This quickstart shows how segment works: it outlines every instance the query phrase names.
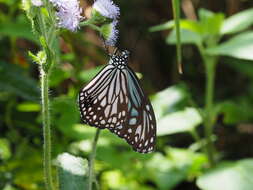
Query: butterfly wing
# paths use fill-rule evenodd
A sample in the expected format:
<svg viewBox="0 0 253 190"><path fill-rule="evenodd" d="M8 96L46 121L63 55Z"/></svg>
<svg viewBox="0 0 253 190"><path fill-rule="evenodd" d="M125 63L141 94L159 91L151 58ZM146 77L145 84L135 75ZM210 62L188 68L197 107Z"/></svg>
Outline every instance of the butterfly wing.
<svg viewBox="0 0 253 190"><path fill-rule="evenodd" d="M90 83L81 90L79 94L79 107L81 115L81 119L86 123L90 125L101 129L106 128L112 130L116 130L117 127L122 125L125 121L127 116L126 114L128 109L127 84L127 80L125 75L118 69L114 66L108 63L90 82Z"/></svg>
<svg viewBox="0 0 253 190"><path fill-rule="evenodd" d="M135 151L142 153L148 153L153 151L154 149L156 138L156 121L153 109L151 104L148 98L144 94L142 89L139 84L139 81L134 72L128 67L126 67L125 73L127 77L128 89L128 95L129 99L128 104L128 112L127 116L126 121L121 127L116 129L115 133L119 136L123 138L132 146Z"/></svg>
<svg viewBox="0 0 253 190"><path fill-rule="evenodd" d="M143 92L139 84L139 81L134 72L127 66L123 69L119 69L113 65L109 64L102 69L91 81L91 82L80 91L79 96L79 106L82 120L89 125L102 129L107 128L112 132L123 138L132 146L135 151L142 153L148 153L154 150L156 135L156 121L152 106L150 102Z"/></svg>

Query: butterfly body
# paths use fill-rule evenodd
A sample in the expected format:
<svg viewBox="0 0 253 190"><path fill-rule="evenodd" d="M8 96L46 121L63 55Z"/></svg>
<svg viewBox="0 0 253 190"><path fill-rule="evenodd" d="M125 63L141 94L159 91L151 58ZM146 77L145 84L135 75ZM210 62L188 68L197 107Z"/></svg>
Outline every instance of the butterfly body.
<svg viewBox="0 0 253 190"><path fill-rule="evenodd" d="M148 153L153 151L154 149L156 137L156 121L152 106L140 87L138 79L135 74L128 65L129 51L124 51L119 55L112 55L109 62L79 93L79 108L83 122L100 129L106 128L120 137L124 139L132 146L135 151L142 153Z"/></svg>

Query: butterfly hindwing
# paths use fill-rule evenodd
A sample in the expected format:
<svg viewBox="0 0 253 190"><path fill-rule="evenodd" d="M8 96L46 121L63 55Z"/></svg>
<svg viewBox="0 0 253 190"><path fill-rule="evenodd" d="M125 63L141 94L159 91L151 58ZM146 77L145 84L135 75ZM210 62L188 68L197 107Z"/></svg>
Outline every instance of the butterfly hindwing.
<svg viewBox="0 0 253 190"><path fill-rule="evenodd" d="M128 67L127 67L125 72L127 73L128 83L128 94L129 98L128 107L128 116L121 130L118 132L122 138L125 138L127 142L131 145L135 151L142 153L146 153L151 152L154 150L156 135L156 122L155 117L152 106L150 102L143 92L143 91L139 84L139 81L134 72Z"/></svg>

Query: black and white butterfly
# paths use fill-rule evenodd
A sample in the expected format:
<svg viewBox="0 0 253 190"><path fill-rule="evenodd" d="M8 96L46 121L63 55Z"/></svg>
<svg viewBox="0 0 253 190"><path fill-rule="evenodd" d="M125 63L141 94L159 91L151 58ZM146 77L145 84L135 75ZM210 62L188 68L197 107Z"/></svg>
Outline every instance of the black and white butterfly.
<svg viewBox="0 0 253 190"><path fill-rule="evenodd" d="M139 81L132 69L128 66L129 52L126 50L117 55L116 53L110 56L110 61L79 93L79 106L83 122L100 129L106 128L120 137L125 139L133 148L136 151L142 153L148 153L154 150L156 139L156 121L153 109L150 102L143 92L143 91L139 84Z"/></svg>

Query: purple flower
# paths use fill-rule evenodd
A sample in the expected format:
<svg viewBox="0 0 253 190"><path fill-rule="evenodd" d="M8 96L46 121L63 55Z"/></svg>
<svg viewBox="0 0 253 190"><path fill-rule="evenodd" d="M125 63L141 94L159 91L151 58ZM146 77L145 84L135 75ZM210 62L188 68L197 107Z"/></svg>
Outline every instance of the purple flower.
<svg viewBox="0 0 253 190"><path fill-rule="evenodd" d="M110 46L114 46L116 43L118 38L118 34L119 32L116 27L118 22L117 20L113 21L112 23L103 25L101 28L101 32L105 39L105 44Z"/></svg>
<svg viewBox="0 0 253 190"><path fill-rule="evenodd" d="M79 24L81 20L85 17L81 16L82 10L79 5L79 0L50 0L50 1L58 10L58 11L56 14L58 21L58 23L59 27L68 29L69 30L74 32L75 31L79 28Z"/></svg>
<svg viewBox="0 0 253 190"><path fill-rule="evenodd" d="M43 2L40 0L31 0L31 2L33 5L38 7L43 5Z"/></svg>
<svg viewBox="0 0 253 190"><path fill-rule="evenodd" d="M111 0L96 0L94 4L93 5L93 9L94 9L99 12L102 16L115 20L116 19L120 16L120 10L118 6L114 4Z"/></svg>

